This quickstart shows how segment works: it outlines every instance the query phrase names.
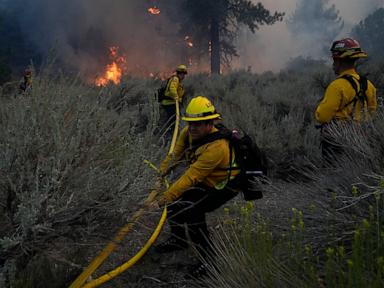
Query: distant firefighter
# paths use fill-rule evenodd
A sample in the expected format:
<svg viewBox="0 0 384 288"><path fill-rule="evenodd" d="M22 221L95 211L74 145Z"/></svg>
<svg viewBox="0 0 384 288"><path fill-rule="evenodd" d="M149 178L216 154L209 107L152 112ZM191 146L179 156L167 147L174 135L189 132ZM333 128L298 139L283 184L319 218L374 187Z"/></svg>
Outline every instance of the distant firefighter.
<svg viewBox="0 0 384 288"><path fill-rule="evenodd" d="M188 74L187 67L182 64L177 67L175 71L175 75L171 76L162 86L158 91L158 100L161 106L161 113L160 126L169 126L168 133L166 134L171 135L174 127L176 108L175 104L177 100L181 105L182 103L184 94L184 90L182 82L187 74Z"/></svg>
<svg viewBox="0 0 384 288"><path fill-rule="evenodd" d="M376 89L372 83L365 77L357 73L355 69L355 64L358 59L368 57L367 53L362 50L358 41L351 38L346 38L333 42L330 50L332 54L333 62L333 69L337 77L327 88L324 96L317 108L315 114L315 118L321 125L321 142L323 158L327 161L333 161L342 151L341 145L337 144L329 130L329 124L333 122L340 123L358 123L370 120L377 108Z"/></svg>
<svg viewBox="0 0 384 288"><path fill-rule="evenodd" d="M20 81L19 88L19 93L21 94L28 93L31 88L32 88L32 71L30 68L26 68L28 69L25 69L23 77Z"/></svg>

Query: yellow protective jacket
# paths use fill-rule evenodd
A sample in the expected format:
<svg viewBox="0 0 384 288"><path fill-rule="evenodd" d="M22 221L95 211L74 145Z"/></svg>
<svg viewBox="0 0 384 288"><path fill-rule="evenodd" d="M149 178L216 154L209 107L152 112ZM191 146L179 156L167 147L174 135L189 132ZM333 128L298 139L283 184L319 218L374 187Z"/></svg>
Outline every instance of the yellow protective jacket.
<svg viewBox="0 0 384 288"><path fill-rule="evenodd" d="M363 109L360 101L356 101L355 111L353 111L354 107L354 104L346 105L352 101L356 94L356 93L351 84L345 79L340 77L347 74L351 75L354 79L359 90L360 89L359 82L360 77L354 69L349 69L340 74L327 88L324 96L321 102L316 109L315 116L316 120L322 124L328 123L332 120L353 120L358 122L370 119L372 115L376 110L377 106L376 89L372 83L368 80L367 91L366 89L367 103L364 108L368 113L362 114Z"/></svg>
<svg viewBox="0 0 384 288"><path fill-rule="evenodd" d="M226 170L229 166L230 156L229 142L225 139L219 139L205 144L196 149L195 153L187 151L191 144L191 140L188 131L188 127L185 127L181 132L176 144L173 157L168 155L164 161L160 164L160 171L164 173L175 164L183 158L187 160L190 165L183 175L165 191L164 196L169 203L180 198L185 191L198 184L202 184L209 187L213 187L219 190L223 189L227 183L228 179L228 173L231 173L230 179L235 177L239 172L238 170L234 170L230 171ZM232 150L232 168L234 165L234 153ZM218 131L214 126L211 133ZM185 147L187 143L189 147Z"/></svg>
<svg viewBox="0 0 384 288"><path fill-rule="evenodd" d="M163 105L174 105L176 101L177 98L180 104L182 102L182 98L184 95L184 89L182 84L178 76L174 75L169 80L167 84L166 91L165 89L164 96L167 98L161 101L162 106Z"/></svg>

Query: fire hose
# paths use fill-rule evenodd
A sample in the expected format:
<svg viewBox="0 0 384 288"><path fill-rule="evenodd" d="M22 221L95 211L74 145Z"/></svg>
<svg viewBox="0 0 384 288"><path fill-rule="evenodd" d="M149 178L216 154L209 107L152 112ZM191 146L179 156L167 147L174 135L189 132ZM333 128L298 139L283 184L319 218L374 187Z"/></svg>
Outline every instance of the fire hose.
<svg viewBox="0 0 384 288"><path fill-rule="evenodd" d="M99 277L96 279L84 284L92 274L106 259L117 247L119 243L123 240L127 233L132 229L134 225L141 217L145 211L156 198L159 192L158 190L154 190L149 195L145 201L143 207L133 214L131 220L120 229L113 239L89 265L75 280L68 288L87 288L96 287L112 279L131 267L143 257L156 240L160 233L165 223L167 212L167 208L165 206L158 224L155 230L145 245L141 248L137 254L120 266ZM179 103L177 98L176 101L176 120L170 147L168 153L168 155L172 156L174 151L179 128L180 116ZM157 171L158 171L157 167L145 159L144 162ZM166 185L168 188L168 182L164 179Z"/></svg>

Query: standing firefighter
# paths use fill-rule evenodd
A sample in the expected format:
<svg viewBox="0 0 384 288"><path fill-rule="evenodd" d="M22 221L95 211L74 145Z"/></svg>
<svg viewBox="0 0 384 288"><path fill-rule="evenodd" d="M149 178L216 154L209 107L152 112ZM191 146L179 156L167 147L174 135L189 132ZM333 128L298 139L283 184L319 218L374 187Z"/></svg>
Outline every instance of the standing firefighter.
<svg viewBox="0 0 384 288"><path fill-rule="evenodd" d="M168 135L171 135L174 125L176 110L175 104L177 100L181 105L183 99L184 93L184 89L182 83L187 73L187 67L184 65L179 65L176 70L176 74L171 77L166 81L165 85L158 90L158 100L161 105L161 126L171 126Z"/></svg>
<svg viewBox="0 0 384 288"><path fill-rule="evenodd" d="M341 145L336 142L329 126L333 123L347 123L351 121L357 123L371 119L372 115L375 111L377 106L376 90L373 84L366 78L358 74L355 69L355 63L360 58L365 58L368 56L361 48L359 44L356 40L349 38L334 41L330 50L332 54L333 62L333 70L338 77L327 87L325 94L315 113L316 120L321 124L321 140L322 152L324 160L329 163L334 162L335 157L342 152Z"/></svg>
<svg viewBox="0 0 384 288"><path fill-rule="evenodd" d="M21 94L28 93L32 86L32 71L30 68L26 68L28 69L25 69L23 77L20 81L19 86L19 93Z"/></svg>

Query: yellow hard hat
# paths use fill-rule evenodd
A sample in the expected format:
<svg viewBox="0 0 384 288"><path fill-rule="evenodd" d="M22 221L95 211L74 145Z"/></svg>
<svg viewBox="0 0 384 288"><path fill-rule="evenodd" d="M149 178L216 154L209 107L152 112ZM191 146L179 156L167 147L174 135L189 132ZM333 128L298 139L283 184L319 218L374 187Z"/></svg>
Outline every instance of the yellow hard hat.
<svg viewBox="0 0 384 288"><path fill-rule="evenodd" d="M211 102L210 101L210 100L203 96L197 96L191 100L186 109L186 112L184 117L182 117L182 120L187 121L202 121L220 118L220 114L216 112L215 108Z"/></svg>
<svg viewBox="0 0 384 288"><path fill-rule="evenodd" d="M181 73L188 74L186 65L180 64L182 65L180 65L177 67L176 72Z"/></svg>

